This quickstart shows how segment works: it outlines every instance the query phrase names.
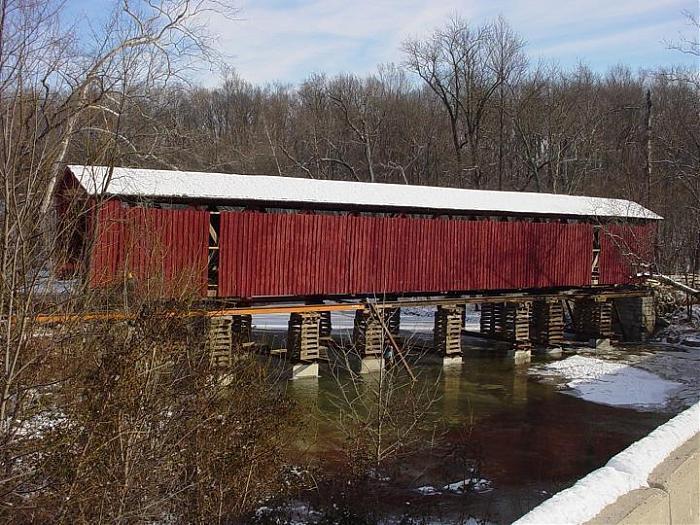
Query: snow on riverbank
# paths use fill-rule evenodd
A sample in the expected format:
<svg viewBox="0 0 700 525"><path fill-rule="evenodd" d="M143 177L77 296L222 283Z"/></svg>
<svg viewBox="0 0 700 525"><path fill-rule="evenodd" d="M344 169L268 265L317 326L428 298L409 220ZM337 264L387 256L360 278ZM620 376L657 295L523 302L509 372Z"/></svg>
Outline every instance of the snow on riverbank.
<svg viewBox="0 0 700 525"><path fill-rule="evenodd" d="M669 325L657 333L654 338L654 341L682 348L691 349L700 348L700 305L693 305L690 319L685 308L681 308L665 320Z"/></svg>
<svg viewBox="0 0 700 525"><path fill-rule="evenodd" d="M470 492L477 493L485 493L493 490L491 482L488 479L478 478L470 478L450 483L439 489L431 485L422 486L415 489L415 491L428 496L433 495L437 495L445 493L450 493L461 494Z"/></svg>
<svg viewBox="0 0 700 525"><path fill-rule="evenodd" d="M533 373L540 376L559 377L565 380L565 393L596 403L613 406L630 407L651 410L665 407L673 394L683 387L680 383L664 379L653 373L623 363L608 361L599 358L576 355L560 361L549 363L540 368L533 370Z"/></svg>

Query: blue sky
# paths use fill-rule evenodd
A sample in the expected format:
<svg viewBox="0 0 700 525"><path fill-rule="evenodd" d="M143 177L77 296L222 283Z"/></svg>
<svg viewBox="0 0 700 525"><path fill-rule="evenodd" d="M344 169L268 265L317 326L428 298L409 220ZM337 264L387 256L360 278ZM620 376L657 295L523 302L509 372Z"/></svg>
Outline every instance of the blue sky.
<svg viewBox="0 0 700 525"><path fill-rule="evenodd" d="M242 77L253 82L299 82L313 73L323 72L331 74L341 72L367 73L375 71L378 64L402 61L400 45L407 37L424 37L456 12L473 23L482 23L502 14L511 25L527 41L527 52L532 60L545 59L569 67L581 61L598 71L623 62L634 69L681 64L698 66L697 61L675 51L667 50L664 41L677 39L680 33L688 35L692 32L681 13L685 10L698 13L698 0L419 0L234 0L233 5L240 9L236 20L213 17L207 22L212 33L218 36L218 47ZM67 0L69 17L82 14L95 18L113 6L113 0ZM204 83L215 83L218 79L211 76L203 77Z"/></svg>

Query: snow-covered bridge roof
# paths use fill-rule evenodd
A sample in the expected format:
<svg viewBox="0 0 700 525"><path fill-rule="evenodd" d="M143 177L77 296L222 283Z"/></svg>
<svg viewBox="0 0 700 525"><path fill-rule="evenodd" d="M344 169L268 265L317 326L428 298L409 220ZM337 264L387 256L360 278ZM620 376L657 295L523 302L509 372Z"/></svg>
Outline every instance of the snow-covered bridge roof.
<svg viewBox="0 0 700 525"><path fill-rule="evenodd" d="M588 216L651 219L662 219L658 215L636 203L628 200L539 193L475 190L422 186L307 179L275 176L244 175L115 167L110 175L110 169L102 166L70 165L69 169L89 195L104 195L167 200L232 201L349 208L374 208L432 211L448 211L534 215Z"/></svg>

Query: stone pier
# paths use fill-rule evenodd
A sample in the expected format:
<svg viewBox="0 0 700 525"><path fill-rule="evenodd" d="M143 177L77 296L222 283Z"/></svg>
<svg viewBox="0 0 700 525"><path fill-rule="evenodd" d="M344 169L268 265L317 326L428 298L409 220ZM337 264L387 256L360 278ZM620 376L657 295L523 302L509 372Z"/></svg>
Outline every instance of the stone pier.
<svg viewBox="0 0 700 525"><path fill-rule="evenodd" d="M614 299L614 307L618 320L618 328L617 332L621 335L623 340L629 342L643 342L653 334L656 322L656 316L653 296L649 296L622 298Z"/></svg>

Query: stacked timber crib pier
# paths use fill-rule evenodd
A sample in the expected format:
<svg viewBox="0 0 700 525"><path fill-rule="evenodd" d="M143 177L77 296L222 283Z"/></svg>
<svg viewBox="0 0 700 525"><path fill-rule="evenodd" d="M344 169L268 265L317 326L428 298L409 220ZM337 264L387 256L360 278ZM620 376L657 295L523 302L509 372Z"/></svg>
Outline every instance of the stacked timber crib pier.
<svg viewBox="0 0 700 525"><path fill-rule="evenodd" d="M161 311L158 315L208 318L208 346L213 366L220 369L230 367L241 355L257 348L253 335L256 316L288 315L286 357L291 366L292 378L315 377L319 375L319 362L325 359L332 337L331 313L340 312L347 316L354 315L351 347L361 359L360 373L378 372L385 366L388 354L394 362L405 357L404 338L400 331L400 313L403 308L434 308L434 315L432 352L446 365L462 364L463 335L476 335L464 330L465 308L470 305L480 305L480 335L507 345L516 364L529 362L532 349L560 349L565 342L564 325L567 317L573 340L599 344L603 336L626 342L642 341L651 334L655 323L652 294L644 288L586 290L582 288L548 293L516 293L472 294L459 297L396 299L380 302L362 299L314 304L264 304L218 308L210 304L208 308L174 312ZM71 321L123 321L137 318L139 313L109 312L37 316L38 323L59 323Z"/></svg>
<svg viewBox="0 0 700 525"><path fill-rule="evenodd" d="M199 299L208 317L230 316L230 320L212 324L211 343L217 364L232 360L238 350L250 347L250 320L243 317L280 304L291 304L287 355L311 373L330 342L332 308L356 311L355 345L369 368L398 352L398 308L422 305L436 308L434 348L446 360L456 362L462 350L461 333L464 304L483 304L482 336L497 339L527 357L533 347L555 348L562 343L563 317L570 318L580 339L599 341L616 336L619 325L627 329L621 338L643 337L649 323L643 302L630 300L647 292L636 276L652 267L658 214L627 200L549 194L494 191L227 174L96 166L67 166L54 195L63 250L57 263L63 273L83 279L96 297L114 298L147 293L150 300Z"/></svg>
<svg viewBox="0 0 700 525"><path fill-rule="evenodd" d="M452 305L438 305L435 316L434 335L434 349L443 359L443 363L447 365L457 364L461 364L462 360L462 331L464 326L465 314L465 305L459 304Z"/></svg>
<svg viewBox="0 0 700 525"><path fill-rule="evenodd" d="M364 300L317 304L248 306L205 312L210 318L210 340L213 362L225 367L241 352L255 347L251 328L256 315L288 314L285 357L291 368L292 378L315 377L319 375L319 363L327 360L328 349L333 340L331 320L333 311L354 317L350 344L343 346L336 343L335 348L359 358L359 373L378 372L388 365L397 363L400 355L405 357L407 349L402 345L410 332L401 333L400 314L402 308L434 309L434 318L431 350L444 366L461 364L464 351L464 336L478 336L498 342L500 350L486 350L487 354L500 357L508 356L516 364L529 363L533 350L559 354L566 343L599 345L612 340L624 342L644 341L654 328L653 299L649 291L640 288L623 290L569 290L556 293L497 294L464 296L459 298L401 299L378 303ZM466 331L464 325L466 308L477 304L481 313L479 334ZM565 327L568 323L569 333L565 335Z"/></svg>

